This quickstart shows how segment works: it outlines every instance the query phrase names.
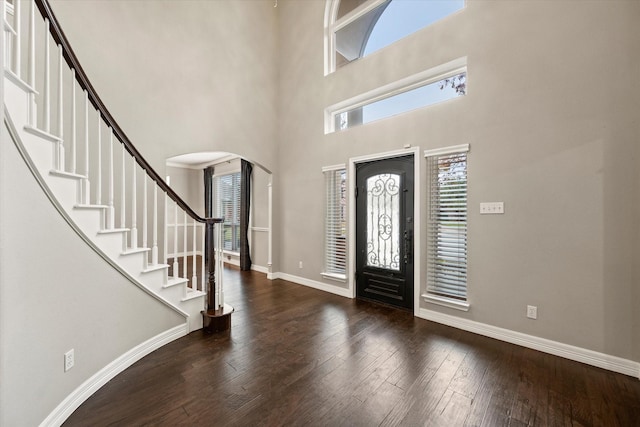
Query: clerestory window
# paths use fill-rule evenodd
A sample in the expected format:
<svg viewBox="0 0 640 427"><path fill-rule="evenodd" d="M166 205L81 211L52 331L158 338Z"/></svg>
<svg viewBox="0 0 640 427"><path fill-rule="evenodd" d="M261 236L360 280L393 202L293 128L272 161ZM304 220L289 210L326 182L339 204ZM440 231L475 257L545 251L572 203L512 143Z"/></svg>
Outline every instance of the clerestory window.
<svg viewBox="0 0 640 427"><path fill-rule="evenodd" d="M467 91L467 77L466 58L461 58L416 74L330 106L325 109L325 134L343 130L434 104L466 95Z"/></svg>
<svg viewBox="0 0 640 427"><path fill-rule="evenodd" d="M325 74L330 74L338 68L387 46L465 7L465 0L431 0L427 1L407 0L327 0L327 6L325 14L325 30L326 34L325 53Z"/></svg>

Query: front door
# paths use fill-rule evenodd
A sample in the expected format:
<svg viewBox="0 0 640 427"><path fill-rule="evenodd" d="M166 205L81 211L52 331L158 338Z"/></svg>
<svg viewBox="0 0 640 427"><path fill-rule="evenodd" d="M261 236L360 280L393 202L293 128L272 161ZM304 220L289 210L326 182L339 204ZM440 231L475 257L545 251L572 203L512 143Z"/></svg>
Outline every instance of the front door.
<svg viewBox="0 0 640 427"><path fill-rule="evenodd" d="M356 164L356 294L358 298L372 300L407 309L413 309L413 267L414 159L412 155Z"/></svg>

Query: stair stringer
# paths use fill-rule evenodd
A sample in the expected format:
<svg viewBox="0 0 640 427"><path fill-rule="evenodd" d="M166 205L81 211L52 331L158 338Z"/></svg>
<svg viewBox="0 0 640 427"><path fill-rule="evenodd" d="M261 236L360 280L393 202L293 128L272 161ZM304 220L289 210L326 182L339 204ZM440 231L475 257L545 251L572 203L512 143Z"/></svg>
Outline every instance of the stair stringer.
<svg viewBox="0 0 640 427"><path fill-rule="evenodd" d="M27 120L28 96L29 86L9 78L5 78L5 120L8 130L25 162L50 201L75 232L99 255L133 284L183 316L188 326L188 332L202 328L202 317L200 313L204 308L205 292L195 291L187 292L187 279L175 286L165 286L170 282L167 276L168 266L160 265L148 271L146 253L149 249L133 251L126 249L128 229L112 230L104 230L104 210L96 207L79 205L82 175L63 172L54 170L56 137L34 129L25 124ZM106 237L111 233L120 233L121 245L112 236Z"/></svg>

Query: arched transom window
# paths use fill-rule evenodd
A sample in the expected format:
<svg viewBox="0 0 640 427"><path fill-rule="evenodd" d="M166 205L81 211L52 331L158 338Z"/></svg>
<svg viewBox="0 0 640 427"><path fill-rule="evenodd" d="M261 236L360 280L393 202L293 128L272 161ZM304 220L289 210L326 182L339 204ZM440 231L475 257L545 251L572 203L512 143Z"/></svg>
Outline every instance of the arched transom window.
<svg viewBox="0 0 640 427"><path fill-rule="evenodd" d="M463 8L466 0L327 0L325 15L325 74L329 74L338 68L378 50L431 24Z"/></svg>

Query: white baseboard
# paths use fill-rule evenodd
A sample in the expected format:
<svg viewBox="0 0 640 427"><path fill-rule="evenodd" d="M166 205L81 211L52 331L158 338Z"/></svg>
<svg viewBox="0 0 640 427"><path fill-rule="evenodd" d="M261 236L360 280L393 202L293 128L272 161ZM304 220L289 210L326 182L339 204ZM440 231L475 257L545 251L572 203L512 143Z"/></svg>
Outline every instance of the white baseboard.
<svg viewBox="0 0 640 427"><path fill-rule="evenodd" d="M317 281L292 275L287 273L277 272L267 276L269 280L281 279L327 292L348 298L353 298L351 290L330 285Z"/></svg>
<svg viewBox="0 0 640 427"><path fill-rule="evenodd" d="M422 308L418 312L417 317L432 321L481 335L529 348L583 363L634 377L640 378L640 363L626 359L562 343L498 327Z"/></svg>
<svg viewBox="0 0 640 427"><path fill-rule="evenodd" d="M127 352L110 363L87 380L77 388L60 403L39 426L59 426L86 400L90 397L101 387L127 368L150 353L166 344L188 334L188 322L161 333L138 345Z"/></svg>
<svg viewBox="0 0 640 427"><path fill-rule="evenodd" d="M268 267L261 266L253 264L252 263L251 270L253 270L262 273L269 275L269 271Z"/></svg>
<svg viewBox="0 0 640 427"><path fill-rule="evenodd" d="M253 264L251 266L251 270L257 271L265 274L269 274L269 271L267 267L266 267ZM239 267L240 265L240 260L237 258L233 258L229 259L224 259L223 262L225 264L231 265Z"/></svg>

